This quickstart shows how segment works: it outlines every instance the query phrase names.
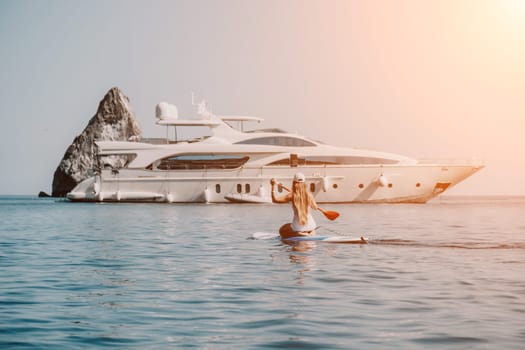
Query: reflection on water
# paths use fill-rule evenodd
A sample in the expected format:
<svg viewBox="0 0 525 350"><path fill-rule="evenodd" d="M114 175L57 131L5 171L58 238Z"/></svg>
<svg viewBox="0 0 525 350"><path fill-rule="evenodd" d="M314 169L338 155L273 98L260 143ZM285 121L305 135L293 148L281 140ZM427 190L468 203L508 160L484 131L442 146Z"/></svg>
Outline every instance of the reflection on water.
<svg viewBox="0 0 525 350"><path fill-rule="evenodd" d="M485 349L490 348L521 349L524 341L525 269L525 201L436 200L426 205L330 205L342 215L334 222L316 218L322 226L318 233L369 237L369 244L352 245L311 242L284 243L279 240L247 240L254 231L276 232L282 223L290 220L289 208L269 205L220 205L74 204L60 201L0 197L0 347L5 348L88 348L120 346L124 348L263 348L298 347L332 349Z"/></svg>

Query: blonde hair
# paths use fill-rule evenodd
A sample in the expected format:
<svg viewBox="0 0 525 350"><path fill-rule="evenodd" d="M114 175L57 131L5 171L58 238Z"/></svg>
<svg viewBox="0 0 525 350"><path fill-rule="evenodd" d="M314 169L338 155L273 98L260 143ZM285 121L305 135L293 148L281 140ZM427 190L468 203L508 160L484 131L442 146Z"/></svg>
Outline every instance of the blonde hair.
<svg viewBox="0 0 525 350"><path fill-rule="evenodd" d="M306 225L308 221L308 213L309 207L312 207L313 203L313 199L311 195L307 190L305 182L298 182L294 181L292 191L293 196L292 201L294 207L296 211L301 225Z"/></svg>

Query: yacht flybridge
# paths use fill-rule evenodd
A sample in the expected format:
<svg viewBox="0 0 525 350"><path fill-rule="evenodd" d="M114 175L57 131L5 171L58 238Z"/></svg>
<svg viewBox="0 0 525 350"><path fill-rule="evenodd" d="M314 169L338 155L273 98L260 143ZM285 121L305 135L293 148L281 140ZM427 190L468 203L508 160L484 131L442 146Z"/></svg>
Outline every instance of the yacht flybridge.
<svg viewBox="0 0 525 350"><path fill-rule="evenodd" d="M144 139L140 141L96 141L98 164L93 176L79 183L66 197L73 201L118 202L189 202L220 203L225 202L270 203L270 179L274 178L290 187L295 172L305 173L308 188L319 203L359 202L376 203L424 203L470 176L482 168L482 164L471 161L457 162L424 162L395 154L327 145L296 134L288 133L278 129L244 131L244 122L262 122L260 118L240 116L218 116L210 112L204 101L194 105L198 107L198 119L178 119L177 107L166 103L159 103L156 108L157 125L166 127L166 139ZM188 140L178 140L177 127L209 127L210 135ZM168 139L168 128L174 128L174 139Z"/></svg>

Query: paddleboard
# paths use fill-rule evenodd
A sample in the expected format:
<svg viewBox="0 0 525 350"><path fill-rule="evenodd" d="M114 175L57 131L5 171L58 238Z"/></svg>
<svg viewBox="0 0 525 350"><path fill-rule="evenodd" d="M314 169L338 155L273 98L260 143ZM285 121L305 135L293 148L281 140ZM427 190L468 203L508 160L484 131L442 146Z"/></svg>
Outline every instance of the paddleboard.
<svg viewBox="0 0 525 350"><path fill-rule="evenodd" d="M316 235L314 236L296 236L283 239L283 241L292 242L310 241L332 243L362 244L368 244L368 239L364 237L340 236L326 236ZM257 232L252 235L253 239L261 240L276 239L281 239L280 235L276 233L264 232Z"/></svg>

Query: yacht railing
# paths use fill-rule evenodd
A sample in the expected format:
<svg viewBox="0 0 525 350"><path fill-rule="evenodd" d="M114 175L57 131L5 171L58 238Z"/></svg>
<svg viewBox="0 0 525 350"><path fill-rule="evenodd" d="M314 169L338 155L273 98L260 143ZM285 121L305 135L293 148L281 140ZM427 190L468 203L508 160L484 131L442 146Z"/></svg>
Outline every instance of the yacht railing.
<svg viewBox="0 0 525 350"><path fill-rule="evenodd" d="M176 140L165 138L141 138L138 142L151 144L160 145L170 144L185 143L189 143L202 141L206 137L202 137L198 138L180 140Z"/></svg>
<svg viewBox="0 0 525 350"><path fill-rule="evenodd" d="M142 138L138 141L142 143L157 144L166 144L170 143L170 140L165 138Z"/></svg>

